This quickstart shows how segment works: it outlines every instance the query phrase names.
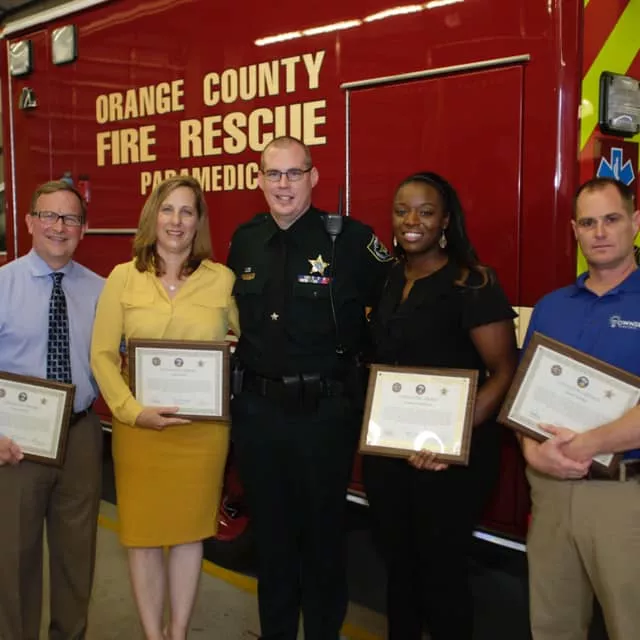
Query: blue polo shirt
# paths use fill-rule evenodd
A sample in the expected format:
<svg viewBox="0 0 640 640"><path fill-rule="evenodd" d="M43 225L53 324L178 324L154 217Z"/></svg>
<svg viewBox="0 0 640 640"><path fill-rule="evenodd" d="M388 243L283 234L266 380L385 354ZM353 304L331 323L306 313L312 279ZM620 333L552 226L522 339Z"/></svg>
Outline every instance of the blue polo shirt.
<svg viewBox="0 0 640 640"><path fill-rule="evenodd" d="M637 269L620 284L600 297L585 287L585 282L588 274L582 274L574 284L555 291L542 298L534 308L523 347L526 347L532 335L536 331L636 375L640 376L640 269ZM626 452L625 457L640 458L640 449Z"/></svg>

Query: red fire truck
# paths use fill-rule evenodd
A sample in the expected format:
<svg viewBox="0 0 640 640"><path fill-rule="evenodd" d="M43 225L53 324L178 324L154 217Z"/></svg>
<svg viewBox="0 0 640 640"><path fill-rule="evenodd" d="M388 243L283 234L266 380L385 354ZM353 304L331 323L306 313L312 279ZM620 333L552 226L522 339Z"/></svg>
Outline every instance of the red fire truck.
<svg viewBox="0 0 640 640"><path fill-rule="evenodd" d="M335 210L340 186L345 188L346 212L372 225L387 244L390 239L390 204L394 187L405 174L430 169L446 175L459 191L467 214L469 231L482 259L495 268L519 316L518 332L522 338L531 308L543 294L572 280L576 272L576 253L569 226L572 194L580 181L597 173L634 182L638 167L639 113L636 98L640 64L637 30L640 19L640 3L635 0L431 0L421 4L391 5L388 0L361 0L294 3L229 3L206 0L78 0L4 24L6 55L0 56L6 192L6 251L8 261L28 251L31 243L23 222L34 186L51 179L72 180L86 196L90 227L76 254L79 261L103 275L130 257L132 236L144 198L159 181L183 172L198 177L208 195L216 257L224 262L233 229L265 206L256 183L259 153L274 136L290 134L309 144L321 176L313 199L322 209ZM511 434L504 433L502 481L477 535L520 548L527 526L528 500L521 459ZM219 549L241 549L248 522L230 462ZM363 500L355 464L352 499Z"/></svg>

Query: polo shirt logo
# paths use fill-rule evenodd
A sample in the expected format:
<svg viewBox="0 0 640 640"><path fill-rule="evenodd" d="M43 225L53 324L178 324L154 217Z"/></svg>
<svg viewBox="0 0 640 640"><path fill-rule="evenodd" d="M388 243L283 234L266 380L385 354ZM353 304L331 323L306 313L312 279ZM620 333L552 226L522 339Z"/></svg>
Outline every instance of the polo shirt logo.
<svg viewBox="0 0 640 640"><path fill-rule="evenodd" d="M640 321L634 320L626 320L622 319L619 315L614 315L609 318L609 323L611 328L616 328L631 329L640 330Z"/></svg>

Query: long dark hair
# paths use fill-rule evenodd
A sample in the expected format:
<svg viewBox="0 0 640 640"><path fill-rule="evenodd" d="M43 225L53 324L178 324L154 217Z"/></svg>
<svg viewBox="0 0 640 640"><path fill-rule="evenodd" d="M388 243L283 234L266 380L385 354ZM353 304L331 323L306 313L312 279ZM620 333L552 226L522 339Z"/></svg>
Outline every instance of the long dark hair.
<svg viewBox="0 0 640 640"><path fill-rule="evenodd" d="M482 287L492 277L487 267L481 264L476 251L467 234L463 210L457 192L450 183L437 173L424 171L412 174L403 180L396 189L395 194L403 187L408 184L415 183L428 185L434 188L439 194L442 200L444 211L448 215L449 223L444 232L445 237L447 241L446 252L450 260L460 268L461 275L459 283L464 285L471 270L483 275ZM399 259L404 259L404 252L400 246L396 244L395 251Z"/></svg>

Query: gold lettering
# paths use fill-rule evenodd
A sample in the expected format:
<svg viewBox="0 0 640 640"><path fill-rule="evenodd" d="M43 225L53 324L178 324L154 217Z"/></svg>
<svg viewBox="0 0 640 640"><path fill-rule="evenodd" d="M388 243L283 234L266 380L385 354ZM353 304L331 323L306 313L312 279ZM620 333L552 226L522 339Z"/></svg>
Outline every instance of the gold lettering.
<svg viewBox="0 0 640 640"><path fill-rule="evenodd" d="M234 102L238 96L238 77L235 69L228 69L223 72L221 79L221 93L222 101L227 104Z"/></svg>
<svg viewBox="0 0 640 640"><path fill-rule="evenodd" d="M137 101L136 94L135 90L131 89L126 92L125 97L125 101L123 119L138 118L138 106Z"/></svg>
<svg viewBox="0 0 640 640"><path fill-rule="evenodd" d="M171 100L170 96L171 88L169 83L164 82L157 84L156 91L156 110L158 114L170 113L171 109Z"/></svg>
<svg viewBox="0 0 640 640"><path fill-rule="evenodd" d="M150 147L155 144L156 140L154 134L156 130L156 125L146 125L139 128L140 138L140 162L156 161L156 154L150 152Z"/></svg>
<svg viewBox="0 0 640 640"><path fill-rule="evenodd" d="M184 80L182 79L172 81L171 86L171 112L184 111L184 105L182 99L184 96Z"/></svg>
<svg viewBox="0 0 640 640"><path fill-rule="evenodd" d="M122 97L122 93L112 93L108 95L109 103L109 121L123 120Z"/></svg>
<svg viewBox="0 0 640 640"><path fill-rule="evenodd" d="M241 171L237 171L241 165L237 167L233 165L223 165L223 189L226 191L230 191L236 189L236 179L237 175L241 175Z"/></svg>
<svg viewBox="0 0 640 640"><path fill-rule="evenodd" d="M280 59L280 64L285 67L285 84L287 93L294 93L296 86L296 78L295 73L297 64L300 60L300 56L294 56L292 57Z"/></svg>
<svg viewBox="0 0 640 640"><path fill-rule="evenodd" d="M102 124L106 123L109 119L109 115L108 100L106 95L102 94L97 97L96 102L96 119L97 123Z"/></svg>
<svg viewBox="0 0 640 640"><path fill-rule="evenodd" d="M152 173L148 171L143 171L140 175L140 195L146 195L147 190L152 183Z"/></svg>
<svg viewBox="0 0 640 640"><path fill-rule="evenodd" d="M220 81L219 76L217 73L212 72L205 75L203 82L203 99L205 106L213 106L217 105L220 99L220 92L214 89L219 86Z"/></svg>
<svg viewBox="0 0 640 640"><path fill-rule="evenodd" d="M213 116L205 117L202 122L203 128L203 153L205 156L216 155L220 155L222 151L221 147L215 147L215 139L221 137L222 131L215 126L220 124L222 119L220 115Z"/></svg>
<svg viewBox="0 0 640 640"><path fill-rule="evenodd" d="M211 190L211 166L206 166L204 167L194 167L192 171L193 171L192 176L197 179L201 186L203 190L207 192Z"/></svg>
<svg viewBox="0 0 640 640"><path fill-rule="evenodd" d="M319 86L319 76L321 68L325 55L325 51L319 51L314 54L303 54L302 58L307 71L309 80L308 85L309 89L317 89Z"/></svg>
<svg viewBox="0 0 640 640"><path fill-rule="evenodd" d="M198 120L193 119L191 120L184 120L180 122L180 158L198 157L202 157L202 123Z"/></svg>
<svg viewBox="0 0 640 640"><path fill-rule="evenodd" d="M298 103L289 105L289 130L288 135L300 139L302 138L302 105Z"/></svg>
<svg viewBox="0 0 640 640"><path fill-rule="evenodd" d="M247 118L245 114L241 112L233 112L225 116L223 123L223 129L227 135L223 140L223 148L226 154L237 154L242 152L246 149L247 143L247 137L244 129L247 124Z"/></svg>
<svg viewBox="0 0 640 640"><path fill-rule="evenodd" d="M106 162L105 155L106 157L106 152L111 150L110 137L111 139L111 132L99 132L96 136L97 165L100 167L105 166Z"/></svg>
<svg viewBox="0 0 640 640"><path fill-rule="evenodd" d="M221 189L220 183L222 176L222 169L221 165L211 166L212 178L212 191L220 191Z"/></svg>
<svg viewBox="0 0 640 640"><path fill-rule="evenodd" d="M251 100L255 98L257 93L257 80L256 65L251 65L248 67L241 67L239 71L239 94L241 99L246 100Z"/></svg>
<svg viewBox="0 0 640 640"><path fill-rule="evenodd" d="M272 124L274 120L272 110L265 108L260 108L253 111L249 114L248 125L248 141L249 147L252 151L261 152L273 138L273 133L263 133L263 126L266 124Z"/></svg>
<svg viewBox="0 0 640 640"><path fill-rule="evenodd" d="M317 127L326 124L326 117L325 113L317 113L321 110L326 109L326 100L321 100L317 101L303 103L303 125L304 127L302 139L306 145L318 145L326 143L326 136L321 136L317 134Z"/></svg>
<svg viewBox="0 0 640 640"><path fill-rule="evenodd" d="M261 97L277 95L279 92L279 65L277 60L261 63L258 66L258 96Z"/></svg>
<svg viewBox="0 0 640 640"><path fill-rule="evenodd" d="M154 86L149 86L147 87L141 87L139 90L140 112L140 116L150 116L154 115L155 111L154 106L155 102L154 95Z"/></svg>

